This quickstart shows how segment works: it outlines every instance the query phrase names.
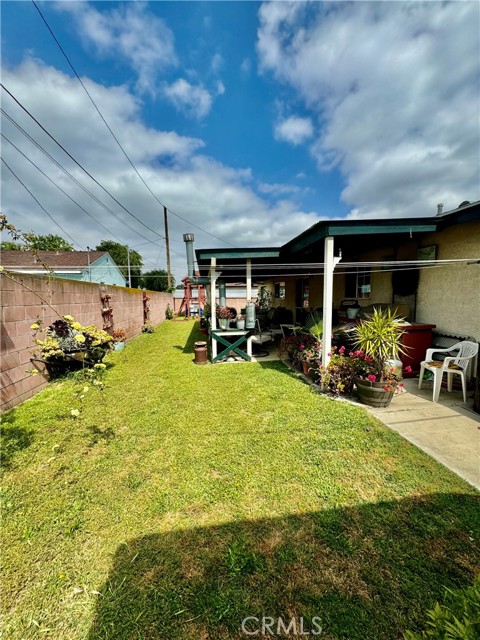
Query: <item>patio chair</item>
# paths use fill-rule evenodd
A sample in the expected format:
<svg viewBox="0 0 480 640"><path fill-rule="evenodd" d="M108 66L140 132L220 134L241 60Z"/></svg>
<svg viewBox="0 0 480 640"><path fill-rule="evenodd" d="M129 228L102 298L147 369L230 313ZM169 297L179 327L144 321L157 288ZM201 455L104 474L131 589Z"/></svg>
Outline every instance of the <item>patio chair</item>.
<svg viewBox="0 0 480 640"><path fill-rule="evenodd" d="M433 395L433 402L438 402L439 398L440 390L444 373L447 373L447 388L448 392L452 392L453 375L460 375L462 383L463 399L465 404L467 402L466 385L466 380L467 374L471 371L471 367L476 364L476 358L478 353L479 347L478 343L467 341L463 341L445 349L432 348L427 350L425 360L420 363L420 371L418 388L421 389L425 370L432 372L434 376ZM458 355L447 357L443 361L432 360L433 354L451 351L458 350Z"/></svg>
<svg viewBox="0 0 480 640"><path fill-rule="evenodd" d="M272 341L272 333L269 331L262 331L259 320L256 318L256 328L253 330L251 338L252 340L252 347L254 351L253 355L256 357L264 357L269 355L269 351L265 349L261 348L263 344L267 342Z"/></svg>

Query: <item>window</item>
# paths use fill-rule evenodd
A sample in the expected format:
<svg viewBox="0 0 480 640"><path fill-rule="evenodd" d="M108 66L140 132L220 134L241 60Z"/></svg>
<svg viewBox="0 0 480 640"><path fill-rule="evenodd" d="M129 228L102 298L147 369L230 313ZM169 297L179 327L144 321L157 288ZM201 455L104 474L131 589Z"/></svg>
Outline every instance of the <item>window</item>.
<svg viewBox="0 0 480 640"><path fill-rule="evenodd" d="M275 298L278 299L285 299L285 282L280 282L275 284Z"/></svg>
<svg viewBox="0 0 480 640"><path fill-rule="evenodd" d="M368 269L362 268L356 268L358 269L354 272L346 274L345 281L345 298L366 299L370 298L371 292L371 273Z"/></svg>

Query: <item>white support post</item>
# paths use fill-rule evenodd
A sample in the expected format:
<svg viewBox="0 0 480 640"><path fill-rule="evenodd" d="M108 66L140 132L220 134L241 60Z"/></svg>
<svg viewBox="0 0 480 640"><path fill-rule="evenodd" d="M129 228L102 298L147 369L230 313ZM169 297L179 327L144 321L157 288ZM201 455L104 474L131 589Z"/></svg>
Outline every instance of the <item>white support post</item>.
<svg viewBox="0 0 480 640"><path fill-rule="evenodd" d="M211 321L211 330L216 330L216 281L217 277L216 268L216 258L212 256L211 260L210 275L210 295ZM217 341L212 338L211 342L212 360L217 356Z"/></svg>
<svg viewBox="0 0 480 640"><path fill-rule="evenodd" d="M251 268L251 260L249 257L246 261L246 296L247 302L251 301L252 295L252 289Z"/></svg>
<svg viewBox="0 0 480 640"><path fill-rule="evenodd" d="M333 293L333 277L335 267L342 257L334 258L334 238L330 236L326 236L324 243L324 278L323 301L323 335L322 358L322 365L327 366L330 360L330 356L332 345L331 339L332 337Z"/></svg>

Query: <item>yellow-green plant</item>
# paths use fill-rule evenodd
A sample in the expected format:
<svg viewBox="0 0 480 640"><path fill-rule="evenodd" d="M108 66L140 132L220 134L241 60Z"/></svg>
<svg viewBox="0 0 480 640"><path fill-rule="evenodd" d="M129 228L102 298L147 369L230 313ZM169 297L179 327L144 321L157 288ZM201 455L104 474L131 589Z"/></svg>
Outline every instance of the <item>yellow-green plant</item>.
<svg viewBox="0 0 480 640"><path fill-rule="evenodd" d="M384 365L387 360L394 359L398 359L399 355L405 353L401 343L403 332L400 328L400 319L395 317L394 312L389 309L381 310L375 308L373 314L352 328L351 332L353 337L353 341L357 349L361 350L365 356L371 360L371 364L372 374L376 376L378 381L382 380L384 372Z"/></svg>

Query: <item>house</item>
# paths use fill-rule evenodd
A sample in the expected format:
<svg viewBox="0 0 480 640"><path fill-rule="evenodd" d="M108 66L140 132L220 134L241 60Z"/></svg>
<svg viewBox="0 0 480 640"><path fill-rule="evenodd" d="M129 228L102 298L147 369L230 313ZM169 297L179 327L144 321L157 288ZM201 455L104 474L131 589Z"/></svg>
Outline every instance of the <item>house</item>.
<svg viewBox="0 0 480 640"><path fill-rule="evenodd" d="M275 305L290 308L297 322L302 322L307 311L318 308L323 310L325 345L324 354L327 362L334 310L347 298L357 299L360 306L383 303L408 305L410 320L419 323L434 323L440 331L472 337L480 341L480 201L472 203L464 202L454 210L428 217L413 217L392 219L326 220L317 223L282 246L250 249L196 249L196 256L201 276L209 276L214 283L220 278L226 281L246 279L248 289L254 283L263 282L272 292Z"/></svg>
<svg viewBox="0 0 480 640"><path fill-rule="evenodd" d="M49 274L62 278L121 286L125 286L125 278L120 270L107 251L41 251L35 252L31 251L13 250L13 251L0 251L0 263L4 268L17 273L42 275Z"/></svg>

